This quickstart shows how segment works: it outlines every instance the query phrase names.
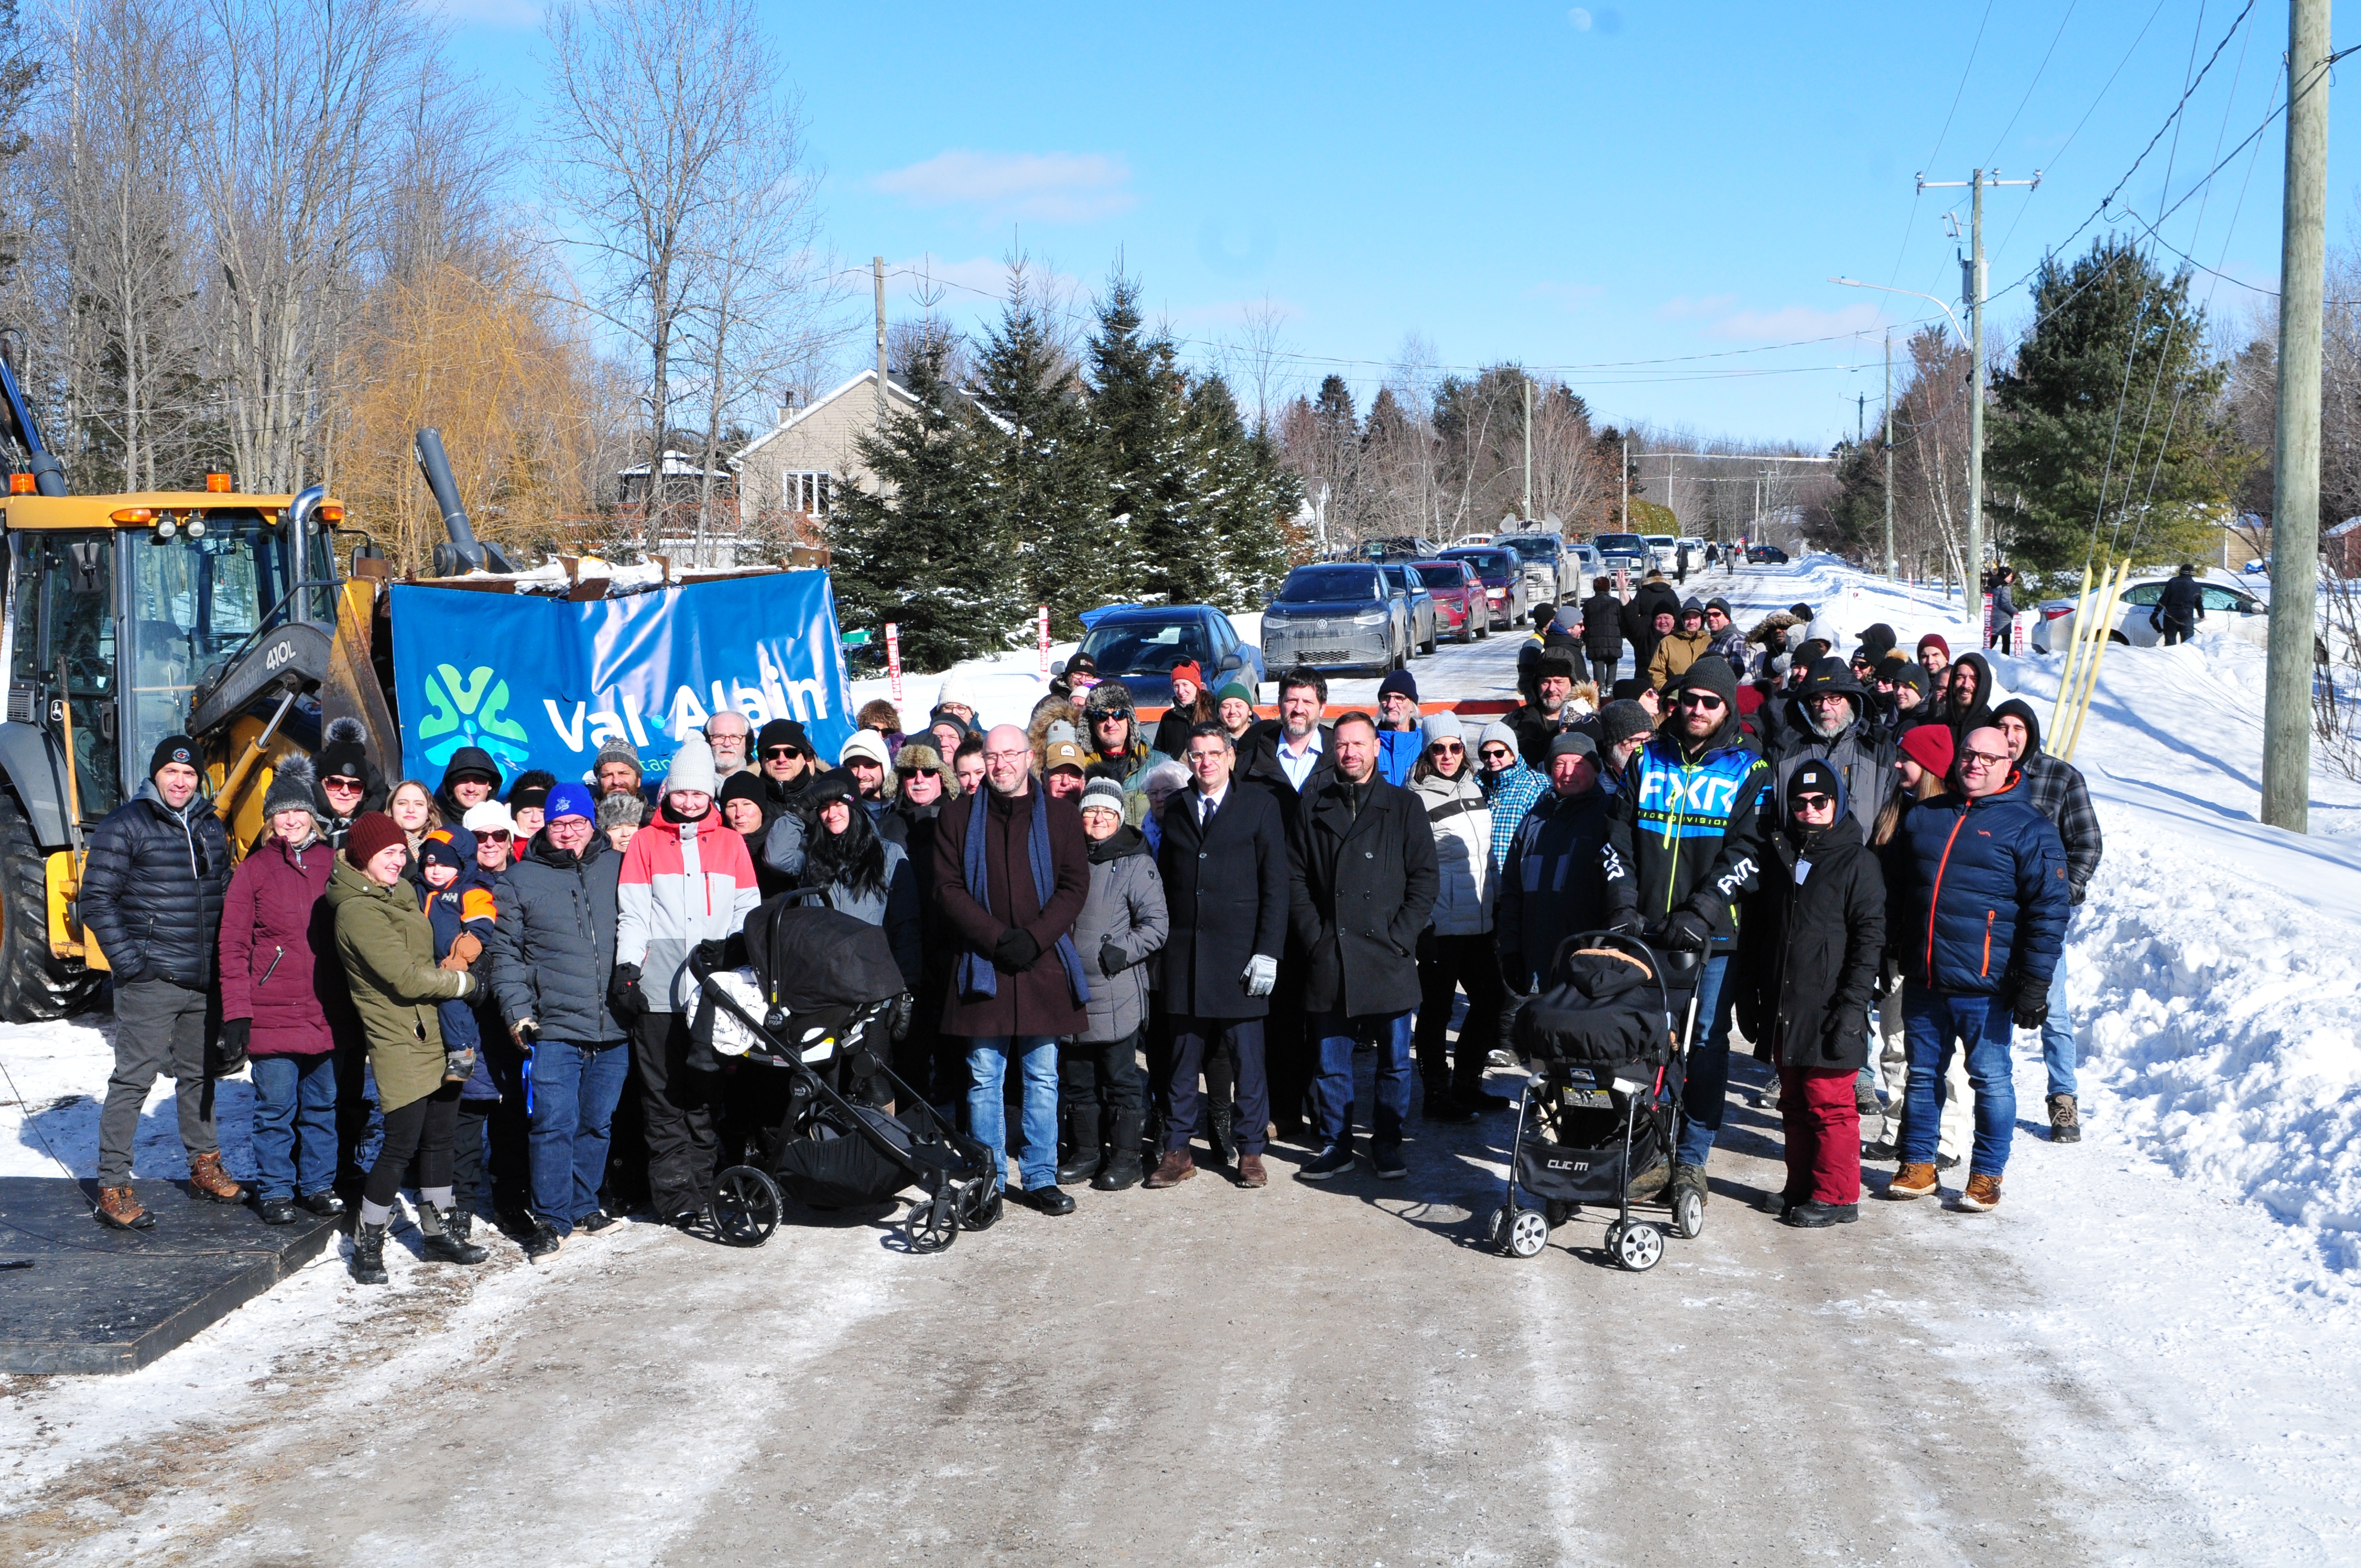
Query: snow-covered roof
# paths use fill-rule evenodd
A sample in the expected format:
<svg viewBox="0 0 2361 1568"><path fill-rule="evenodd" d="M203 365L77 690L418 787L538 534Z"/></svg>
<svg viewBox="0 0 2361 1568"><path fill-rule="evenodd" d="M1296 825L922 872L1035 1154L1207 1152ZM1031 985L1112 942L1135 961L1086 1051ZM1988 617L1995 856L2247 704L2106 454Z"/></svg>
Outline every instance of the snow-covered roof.
<svg viewBox="0 0 2361 1568"><path fill-rule="evenodd" d="M2323 538L2336 538L2343 537L2361 528L2361 515L2345 520L2323 532Z"/></svg>
<svg viewBox="0 0 2361 1568"><path fill-rule="evenodd" d="M668 448L664 452L664 471L666 477L697 477L706 472L701 460L696 456ZM620 477L646 477L650 465L643 462L619 471ZM736 462L725 455L720 459L720 467L717 472L736 467Z"/></svg>
<svg viewBox="0 0 2361 1568"><path fill-rule="evenodd" d="M741 448L738 455L741 459L796 425L820 409L860 389L873 388L877 373L872 366L863 369L831 390L817 398ZM888 396L896 398L915 407L916 400L901 378L888 375Z"/></svg>

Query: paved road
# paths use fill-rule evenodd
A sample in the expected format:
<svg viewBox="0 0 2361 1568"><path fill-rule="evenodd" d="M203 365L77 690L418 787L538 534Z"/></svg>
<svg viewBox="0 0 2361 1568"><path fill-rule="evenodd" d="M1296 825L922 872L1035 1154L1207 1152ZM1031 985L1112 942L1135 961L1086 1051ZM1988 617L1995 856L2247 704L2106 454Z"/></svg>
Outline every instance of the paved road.
<svg viewBox="0 0 2361 1568"><path fill-rule="evenodd" d="M1747 1062L1714 1172L1706 1234L1642 1277L1606 1266L1594 1217L1564 1226L1540 1258L1512 1262L1478 1247L1510 1124L1414 1131L1408 1181L1380 1186L1363 1171L1326 1188L1291 1179L1307 1149L1275 1148L1273 1186L1249 1193L1209 1173L1169 1193L1089 1194L1065 1221L1018 1212L939 1257L909 1257L870 1216L810 1217L755 1252L730 1252L646 1226L572 1245L536 1278L510 1249L477 1273L416 1270L325 1355L305 1336L271 1369L270 1394L233 1426L128 1444L0 1520L0 1552L13 1561L370 1563L1273 1563L2015 1564L2219 1560L2217 1544L2186 1533L2181 1500L2105 1476L2074 1478L2031 1446L2043 1434L2123 1420L2085 1368L2020 1345L2000 1361L1965 1345L1969 1321L2037 1298L2006 1239L2010 1218L1873 1201L1850 1229L1795 1234L1749 1205L1781 1184L1773 1121L1752 1102ZM1514 654L1499 640L1421 663L1474 685ZM2053 1155L2028 1137L2020 1161Z"/></svg>

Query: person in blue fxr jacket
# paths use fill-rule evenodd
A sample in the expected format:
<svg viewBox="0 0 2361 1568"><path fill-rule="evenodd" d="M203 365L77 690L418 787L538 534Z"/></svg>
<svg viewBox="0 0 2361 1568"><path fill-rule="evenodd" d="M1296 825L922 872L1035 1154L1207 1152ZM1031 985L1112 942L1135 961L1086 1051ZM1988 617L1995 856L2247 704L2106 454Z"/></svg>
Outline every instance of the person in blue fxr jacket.
<svg viewBox="0 0 2361 1568"><path fill-rule="evenodd" d="M1722 659L1700 658L1675 681L1666 696L1673 707L1662 729L1629 760L1612 799L1605 859L1608 923L1620 931L1642 933L1671 949L1706 954L1697 996L1697 1017L1708 1021L1704 1040L1693 1044L1683 1096L1685 1121L1670 1179L1675 1209L1690 1195L1701 1210L1706 1199L1705 1165L1723 1119L1729 1075L1728 1044L1735 991L1725 993L1724 978L1737 943L1740 900L1755 886L1762 860L1757 814L1769 792L1769 773L1740 727L1735 671Z"/></svg>
<svg viewBox="0 0 2361 1568"><path fill-rule="evenodd" d="M1905 817L1888 893L1889 938L1899 946L1909 1068L1899 1170L1887 1192L1892 1199L1918 1198L1937 1191L1936 1154L1943 1074L1956 1038L1966 1046L1966 1072L1975 1095L1975 1136L1962 1209L1980 1212L1996 1207L2016 1115L2009 1050L2013 1024L2037 1029L2046 1019L2051 973L2059 962L2071 900L2064 847L2056 828L2029 801L2002 730L1981 726L1962 737L1950 792L1922 802Z"/></svg>
<svg viewBox="0 0 2361 1568"><path fill-rule="evenodd" d="M1379 686L1378 773L1388 783L1405 788L1411 771L1422 753L1424 742L1421 729L1422 716L1416 685L1409 671L1394 671L1386 675Z"/></svg>

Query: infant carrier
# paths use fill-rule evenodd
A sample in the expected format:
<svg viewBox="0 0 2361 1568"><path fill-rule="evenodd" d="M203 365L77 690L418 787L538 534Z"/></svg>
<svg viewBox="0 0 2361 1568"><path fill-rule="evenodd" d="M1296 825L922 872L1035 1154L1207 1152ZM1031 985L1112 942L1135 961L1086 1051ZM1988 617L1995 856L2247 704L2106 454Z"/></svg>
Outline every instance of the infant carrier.
<svg viewBox="0 0 2361 1568"><path fill-rule="evenodd" d="M803 903L806 894L790 892L763 904L745 923L743 968L715 968L704 955L693 956L692 1038L718 1058L743 1062L732 1096L758 1112L744 1163L726 1168L717 1179L713 1217L719 1239L735 1245L760 1245L780 1223L783 1193L815 1208L848 1208L891 1202L910 1187L920 1190L902 1224L910 1249L928 1254L950 1247L961 1229L983 1230L999 1219L1005 1197L988 1149L942 1119L885 1065L893 1016L908 1003L905 984L883 929L850 916Z"/></svg>
<svg viewBox="0 0 2361 1568"><path fill-rule="evenodd" d="M1521 1101L1504 1202L1491 1216L1488 1240L1510 1256L1532 1257L1543 1250L1552 1228L1578 1213L1582 1204L1612 1205L1618 1213L1603 1238L1607 1254L1620 1266L1638 1272L1653 1266L1664 1252L1663 1225L1632 1217L1632 1202L1664 1194L1679 1131L1680 1098L1703 957L1693 953L1658 952L1636 938L1592 931L1562 943L1546 984L1520 1012L1513 1033L1531 1072ZM1693 1194L1680 1194L1669 1209L1670 1229L1686 1240L1701 1233L1703 1210Z"/></svg>

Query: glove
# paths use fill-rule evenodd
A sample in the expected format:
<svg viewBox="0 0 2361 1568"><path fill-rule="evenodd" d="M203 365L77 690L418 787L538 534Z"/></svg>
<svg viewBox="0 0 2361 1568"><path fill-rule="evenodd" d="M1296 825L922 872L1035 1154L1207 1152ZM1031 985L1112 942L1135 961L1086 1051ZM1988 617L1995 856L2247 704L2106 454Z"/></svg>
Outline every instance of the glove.
<svg viewBox="0 0 2361 1568"><path fill-rule="evenodd" d="M1253 997L1267 997L1274 991L1278 975L1278 962L1274 957L1257 954L1251 958L1243 976L1247 994Z"/></svg>
<svg viewBox="0 0 2361 1568"><path fill-rule="evenodd" d="M252 1022L250 1018L225 1019L221 1025L219 1039L224 1054L234 1058L245 1056L249 1049Z"/></svg>
<svg viewBox="0 0 2361 1568"><path fill-rule="evenodd" d="M636 964L617 964L612 972L608 992L609 1006L617 1019L627 1024L650 1011L641 987L642 967Z"/></svg>
<svg viewBox="0 0 2361 1568"><path fill-rule="evenodd" d="M2027 982L2019 985L2013 1000L2011 1013L2014 1023L2019 1027L2038 1030L2046 1022L2048 1011L2047 983L2037 985Z"/></svg>
<svg viewBox="0 0 2361 1568"><path fill-rule="evenodd" d="M710 939L697 943L692 952L692 973L701 975L726 967L727 945L725 940Z"/></svg>
<svg viewBox="0 0 2361 1568"><path fill-rule="evenodd" d="M995 964L1013 972L1024 972L1039 958L1040 947L1028 931L1012 927L1004 932L996 944L994 956Z"/></svg>
<svg viewBox="0 0 2361 1568"><path fill-rule="evenodd" d="M1629 908L1618 912L1609 917L1604 928L1614 934L1625 936L1639 936L1642 930L1643 923L1636 908Z"/></svg>
<svg viewBox="0 0 2361 1568"><path fill-rule="evenodd" d="M1666 946L1676 951L1703 952L1708 950L1714 933L1711 924L1692 910L1684 909L1675 913L1667 922L1664 937Z"/></svg>
<svg viewBox="0 0 2361 1568"><path fill-rule="evenodd" d="M1111 936L1103 940L1099 957L1104 971L1110 976L1121 973L1129 965L1129 960L1123 948Z"/></svg>
<svg viewBox="0 0 2361 1568"><path fill-rule="evenodd" d="M539 1032L538 1022L531 1017L518 1021L511 1025L511 1034L519 1047L529 1051L537 1042Z"/></svg>
<svg viewBox="0 0 2361 1568"><path fill-rule="evenodd" d="M914 1010L914 998L906 990L895 999L889 1017L889 1038L896 1044L907 1039L911 1030Z"/></svg>
<svg viewBox="0 0 2361 1568"><path fill-rule="evenodd" d="M460 960L458 967L470 967L482 951L483 946L481 939L471 932L461 931L453 940L450 956Z"/></svg>

